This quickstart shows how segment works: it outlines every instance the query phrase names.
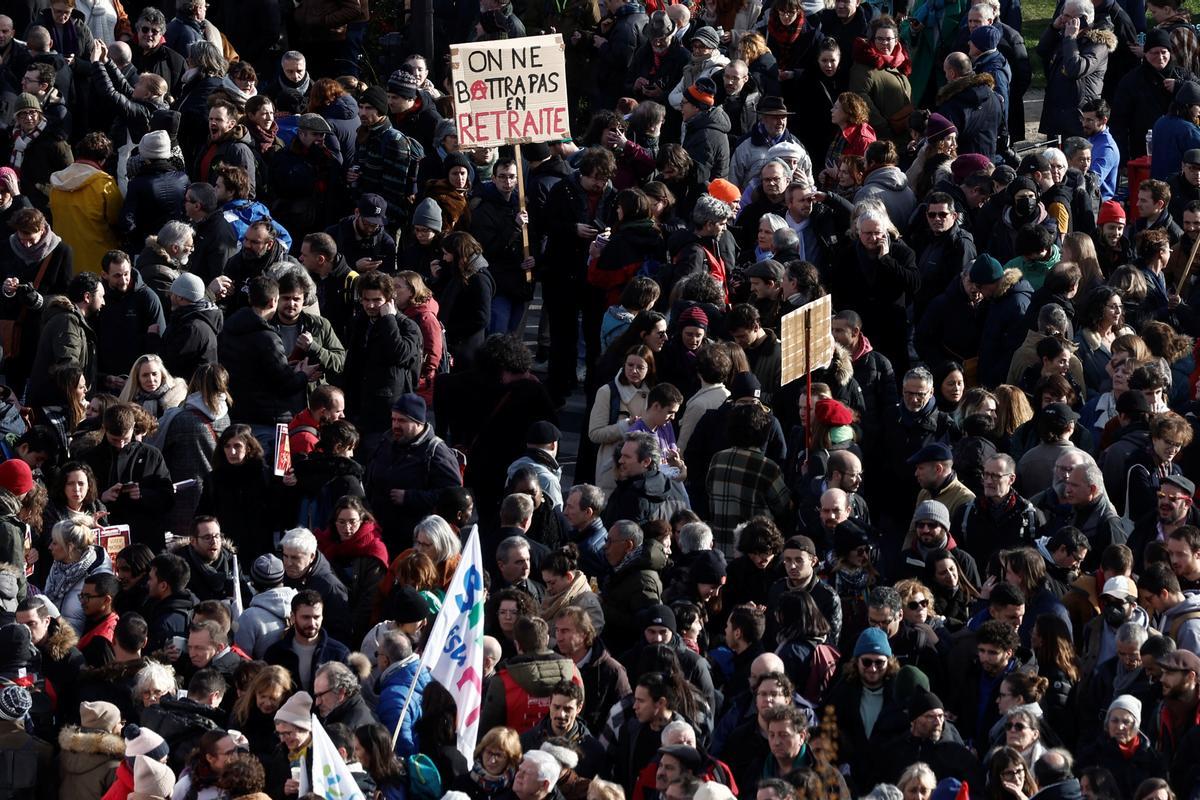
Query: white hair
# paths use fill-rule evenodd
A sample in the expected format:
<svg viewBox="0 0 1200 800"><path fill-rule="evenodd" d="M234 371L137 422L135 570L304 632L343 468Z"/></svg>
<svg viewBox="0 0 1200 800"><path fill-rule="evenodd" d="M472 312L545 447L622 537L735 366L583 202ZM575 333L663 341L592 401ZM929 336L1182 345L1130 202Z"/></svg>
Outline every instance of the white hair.
<svg viewBox="0 0 1200 800"><path fill-rule="evenodd" d="M532 750L524 754L523 763L531 763L537 770L539 783L546 782L551 790L555 788L562 770L559 760L549 753L542 750Z"/></svg>
<svg viewBox="0 0 1200 800"><path fill-rule="evenodd" d="M704 550L709 550L713 548L714 537L711 527L703 522L690 522L681 527L678 537L679 547L682 553L687 554Z"/></svg>
<svg viewBox="0 0 1200 800"><path fill-rule="evenodd" d="M682 720L674 720L662 729L660 739L662 746L669 746L677 744L689 744L694 747L697 739L695 731L692 725Z"/></svg>
<svg viewBox="0 0 1200 800"><path fill-rule="evenodd" d="M297 549L308 555L314 555L317 551L317 540L310 530L303 528L295 528L288 531L283 537L280 543L281 548L285 549L292 548Z"/></svg>
<svg viewBox="0 0 1200 800"><path fill-rule="evenodd" d="M1080 16L1089 26L1093 23L1095 16L1095 10L1093 4L1088 0L1066 0L1061 13L1071 16Z"/></svg>
<svg viewBox="0 0 1200 800"><path fill-rule="evenodd" d="M1042 155L1053 165L1057 165L1067 167L1067 158L1063 151L1058 148L1051 147L1042 151Z"/></svg>
<svg viewBox="0 0 1200 800"><path fill-rule="evenodd" d="M176 689L175 673L172 667L152 660L137 672L135 680L135 690L139 696L146 691L152 689L170 692Z"/></svg>
<svg viewBox="0 0 1200 800"><path fill-rule="evenodd" d="M414 526L414 539L417 532L423 532L431 538L436 555L435 564L441 564L461 551L461 541L447 522L439 516L431 515L426 517Z"/></svg>
<svg viewBox="0 0 1200 800"><path fill-rule="evenodd" d="M979 2L973 5L970 10L973 11L978 10L982 13L986 13L990 15L990 19L994 22L999 15L999 4L994 0L983 0L983 2Z"/></svg>

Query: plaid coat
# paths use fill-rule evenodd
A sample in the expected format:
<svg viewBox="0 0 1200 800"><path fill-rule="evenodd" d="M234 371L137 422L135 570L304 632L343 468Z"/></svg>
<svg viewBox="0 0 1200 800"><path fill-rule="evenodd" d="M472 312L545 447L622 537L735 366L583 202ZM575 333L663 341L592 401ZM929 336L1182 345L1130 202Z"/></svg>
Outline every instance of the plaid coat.
<svg viewBox="0 0 1200 800"><path fill-rule="evenodd" d="M760 448L733 447L717 452L710 462L706 480L715 542L729 555L734 554L733 532L737 525L753 516L763 514L778 518L788 514L792 507L792 499L779 465L766 457Z"/></svg>

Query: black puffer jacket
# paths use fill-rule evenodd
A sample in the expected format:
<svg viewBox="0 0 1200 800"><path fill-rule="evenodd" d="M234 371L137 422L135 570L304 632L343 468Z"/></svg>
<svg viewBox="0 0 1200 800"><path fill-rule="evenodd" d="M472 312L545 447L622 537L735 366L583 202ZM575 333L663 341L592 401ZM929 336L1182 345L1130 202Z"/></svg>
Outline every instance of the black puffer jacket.
<svg viewBox="0 0 1200 800"><path fill-rule="evenodd" d="M688 121L685 137L682 144L694 162L695 168L691 176L695 183L705 187L714 179L727 177L730 163L730 148L728 135L731 127L730 120L722 107L715 107L701 112Z"/></svg>
<svg viewBox="0 0 1200 800"><path fill-rule="evenodd" d="M304 390L308 381L304 374L290 367L280 338L267 321L250 308L243 308L229 317L218 339L219 360L229 372L231 393L238 401L231 411L231 421L252 424L273 424L290 420L294 410L283 405L284 399Z"/></svg>
<svg viewBox="0 0 1200 800"><path fill-rule="evenodd" d="M163 309L156 294L145 284L137 270L133 268L130 285L124 293L118 295L110 289L105 294L105 304L94 321L97 337L103 344L98 353L100 375L126 376L139 355L153 351L153 341L157 336L148 332L150 325L157 325L160 331L166 327ZM186 382L190 377L190 373L178 373Z"/></svg>
<svg viewBox="0 0 1200 800"><path fill-rule="evenodd" d="M208 300L202 300L195 303L178 307L172 311L158 349L165 365L172 374L188 380L201 365L217 362L218 357L218 338L223 328L224 318L220 310Z"/></svg>
<svg viewBox="0 0 1200 800"><path fill-rule="evenodd" d="M126 232L126 239L131 252L140 249L148 236L157 234L167 221L184 219L184 199L190 179L185 171L176 168L175 164L169 160L142 160L136 175L130 177L118 227Z"/></svg>

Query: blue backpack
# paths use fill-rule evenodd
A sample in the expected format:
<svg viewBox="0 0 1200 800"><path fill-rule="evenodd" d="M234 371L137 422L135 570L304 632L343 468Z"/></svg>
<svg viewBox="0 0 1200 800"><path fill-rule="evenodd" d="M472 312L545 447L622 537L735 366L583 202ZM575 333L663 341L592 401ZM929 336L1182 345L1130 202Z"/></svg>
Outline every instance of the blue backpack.
<svg viewBox="0 0 1200 800"><path fill-rule="evenodd" d="M440 800L443 795L441 775L428 755L421 753L416 753L404 758L409 789L409 800Z"/></svg>

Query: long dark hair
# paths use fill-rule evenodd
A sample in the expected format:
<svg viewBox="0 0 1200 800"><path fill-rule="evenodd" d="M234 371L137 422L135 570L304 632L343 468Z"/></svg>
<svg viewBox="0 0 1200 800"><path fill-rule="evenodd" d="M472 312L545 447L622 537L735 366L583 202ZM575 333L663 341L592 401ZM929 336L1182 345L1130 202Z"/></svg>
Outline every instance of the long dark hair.
<svg viewBox="0 0 1200 800"><path fill-rule="evenodd" d="M413 725L422 745L422 750L430 752L439 748L455 744L456 740L455 728L457 716L457 705L452 695L437 681L430 681L422 695L422 716Z"/></svg>
<svg viewBox="0 0 1200 800"><path fill-rule="evenodd" d="M59 471L53 485L53 493L51 499L56 505L66 507L65 488L67 477L71 472L83 472L87 478L88 484L87 491L82 501L81 510L86 509L96 502L98 495L98 491L95 474L89 465L81 461L68 461Z"/></svg>
<svg viewBox="0 0 1200 800"><path fill-rule="evenodd" d="M781 625L777 639L781 642L797 639L823 641L830 632L830 625L808 591L800 589L786 591L780 597L775 617Z"/></svg>
<svg viewBox="0 0 1200 800"><path fill-rule="evenodd" d="M633 346L643 344L643 336L654 329L660 321L666 322L666 317L658 311L646 310L638 313L628 327L610 345L602 357L605 361L621 354L621 364L624 365L624 357Z"/></svg>
<svg viewBox="0 0 1200 800"><path fill-rule="evenodd" d="M217 784L220 776L215 772L207 760L207 756L217 754L217 743L229 735L225 730L216 730L204 733L200 738L196 746L188 756L187 764L191 777L191 783L188 792L184 795L184 800L196 800L200 790Z"/></svg>
<svg viewBox="0 0 1200 800"><path fill-rule="evenodd" d="M378 723L371 723L358 726L354 734L366 757L363 766L377 785L382 786L399 781L405 776L404 768L394 752L388 730Z"/></svg>

